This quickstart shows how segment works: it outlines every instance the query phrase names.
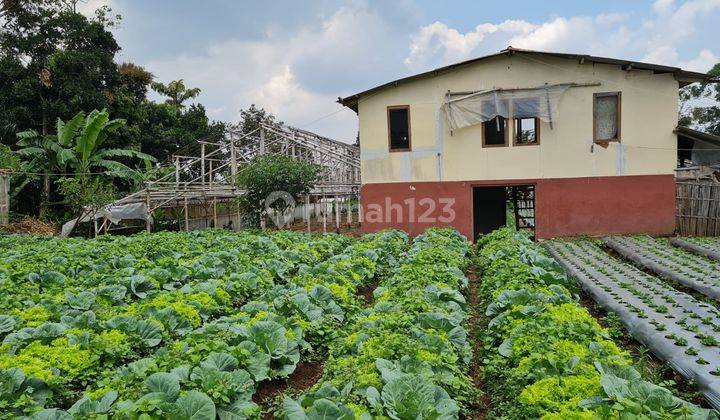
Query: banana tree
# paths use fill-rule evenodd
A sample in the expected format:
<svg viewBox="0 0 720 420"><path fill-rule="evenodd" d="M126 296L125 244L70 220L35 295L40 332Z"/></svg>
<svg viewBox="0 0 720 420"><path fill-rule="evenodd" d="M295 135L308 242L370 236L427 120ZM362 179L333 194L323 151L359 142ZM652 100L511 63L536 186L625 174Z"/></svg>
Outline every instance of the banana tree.
<svg viewBox="0 0 720 420"><path fill-rule="evenodd" d="M51 178L51 174L58 173L63 173L67 171L67 164L73 157L73 152L69 147L63 146L63 142L58 141L60 136L53 134L42 135L34 130L30 130L17 133L18 141L17 145L21 147L16 153L26 159L25 166L27 171L41 174L43 181L43 194L40 211L41 218L45 217L47 210L52 187ZM83 121L83 115L78 114L66 124L58 119L58 133L66 126L80 126Z"/></svg>
<svg viewBox="0 0 720 420"><path fill-rule="evenodd" d="M57 119L56 134L43 136L34 131L27 131L18 133L20 149L17 154L30 158L31 166L40 172L47 173L56 173L73 172L77 178L86 180L92 172L102 172L111 177L142 181L143 175L138 171L115 159L126 158L138 159L144 162L147 169L151 169L151 162L157 161L154 157L135 150L123 149L109 149L102 147L109 135L125 123L122 119L110 119L107 110L94 110L86 115L81 111L67 122ZM50 182L46 175L47 180L44 186L45 196L48 197L50 192Z"/></svg>

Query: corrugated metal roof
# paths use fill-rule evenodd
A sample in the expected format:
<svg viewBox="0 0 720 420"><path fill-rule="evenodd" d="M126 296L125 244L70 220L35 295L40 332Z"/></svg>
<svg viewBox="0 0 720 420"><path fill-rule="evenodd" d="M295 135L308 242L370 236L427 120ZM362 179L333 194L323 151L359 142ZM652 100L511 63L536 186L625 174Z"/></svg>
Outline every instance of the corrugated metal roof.
<svg viewBox="0 0 720 420"><path fill-rule="evenodd" d="M679 82L681 87L694 82L710 81L712 77L705 73L686 71L676 67L626 60L580 54L549 52L521 49L509 47L500 52L467 60L414 75L398 79L343 98L338 98L337 102L356 111L359 98L366 95L410 81L436 76L479 61L498 56L519 54L549 56L576 60L580 62L587 62L616 65L628 70L633 69L648 70L658 73L672 73Z"/></svg>

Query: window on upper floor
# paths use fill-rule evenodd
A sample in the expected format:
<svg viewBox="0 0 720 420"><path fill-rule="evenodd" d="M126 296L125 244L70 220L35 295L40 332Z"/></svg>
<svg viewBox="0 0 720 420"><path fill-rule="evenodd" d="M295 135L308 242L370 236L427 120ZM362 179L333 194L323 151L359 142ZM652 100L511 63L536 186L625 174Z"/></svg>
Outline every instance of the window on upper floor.
<svg viewBox="0 0 720 420"><path fill-rule="evenodd" d="M498 115L492 119L482 123L482 143L483 147L500 147L508 145L508 126L507 119Z"/></svg>
<svg viewBox="0 0 720 420"><path fill-rule="evenodd" d="M391 106L387 108L389 147L389 151L407 151L411 150L410 123L410 119L409 106L405 105L401 106Z"/></svg>
<svg viewBox="0 0 720 420"><path fill-rule="evenodd" d="M538 118L514 118L514 145L535 145L539 144L540 122Z"/></svg>
<svg viewBox="0 0 720 420"><path fill-rule="evenodd" d="M540 121L538 117L541 112L541 107L542 103L538 97L528 97L526 98L515 98L512 103L513 125L513 133L514 145L535 145L539 144L540 138Z"/></svg>
<svg viewBox="0 0 720 420"><path fill-rule="evenodd" d="M621 111L621 92L608 92L606 93L595 93L593 103L593 140L597 142L620 141Z"/></svg>

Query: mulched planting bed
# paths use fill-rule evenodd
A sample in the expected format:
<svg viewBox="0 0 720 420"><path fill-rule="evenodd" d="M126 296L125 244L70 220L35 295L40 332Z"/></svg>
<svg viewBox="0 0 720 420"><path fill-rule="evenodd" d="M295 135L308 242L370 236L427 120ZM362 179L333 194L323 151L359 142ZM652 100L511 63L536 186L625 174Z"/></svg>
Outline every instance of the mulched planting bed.
<svg viewBox="0 0 720 420"><path fill-rule="evenodd" d="M654 238L647 236L637 236L623 237L618 236L605 238L604 243L624 257L645 267L664 278L674 281L720 301L720 262L715 261L671 245L667 240Z"/></svg>
<svg viewBox="0 0 720 420"><path fill-rule="evenodd" d="M675 237L669 239L669 242L674 245L697 254L710 258L716 261L720 261L720 238L714 237Z"/></svg>
<svg viewBox="0 0 720 420"><path fill-rule="evenodd" d="M649 348L652 352L683 376L696 382L710 404L716 408L720 406L720 347L720 314L715 308L673 288L663 281L640 270L630 264L612 257L592 242L582 240L573 242L554 241L543 244L593 299L606 309L617 314L632 336Z"/></svg>

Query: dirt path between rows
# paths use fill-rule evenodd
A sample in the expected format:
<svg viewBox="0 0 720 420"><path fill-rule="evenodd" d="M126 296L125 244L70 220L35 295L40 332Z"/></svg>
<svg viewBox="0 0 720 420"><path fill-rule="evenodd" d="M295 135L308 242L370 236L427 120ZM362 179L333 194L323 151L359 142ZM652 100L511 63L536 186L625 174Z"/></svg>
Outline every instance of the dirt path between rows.
<svg viewBox="0 0 720 420"><path fill-rule="evenodd" d="M300 392L306 391L315 385L322 377L325 359L313 361L300 361L295 370L288 378L261 382L252 398L255 403L261 406L264 410L262 414L263 420L271 420L275 418L275 410L280 407L281 402L276 400L288 390ZM373 293L380 281L374 278L371 282L356 289L356 294L365 304L365 306L370 306L373 301Z"/></svg>
<svg viewBox="0 0 720 420"><path fill-rule="evenodd" d="M275 398L281 395L288 389L297 390L305 390L310 388L318 381L322 374L324 361L301 361L297 366L294 372L287 378L260 382L257 390L252 399L254 402L267 410L263 414L263 420L269 420L274 419Z"/></svg>
<svg viewBox="0 0 720 420"><path fill-rule="evenodd" d="M463 418L475 420L484 419L490 406L490 399L488 395L483 393L484 385L482 378L481 367L480 363L482 350L482 345L479 338L482 333L481 316L481 311L478 293L479 282L481 281L480 271L478 267L474 266L470 266L466 274L468 281L468 289L466 298L468 305L470 317L467 322L467 327L473 355L469 371L469 375L472 380L473 384L478 391L477 399L470 405L468 415Z"/></svg>

